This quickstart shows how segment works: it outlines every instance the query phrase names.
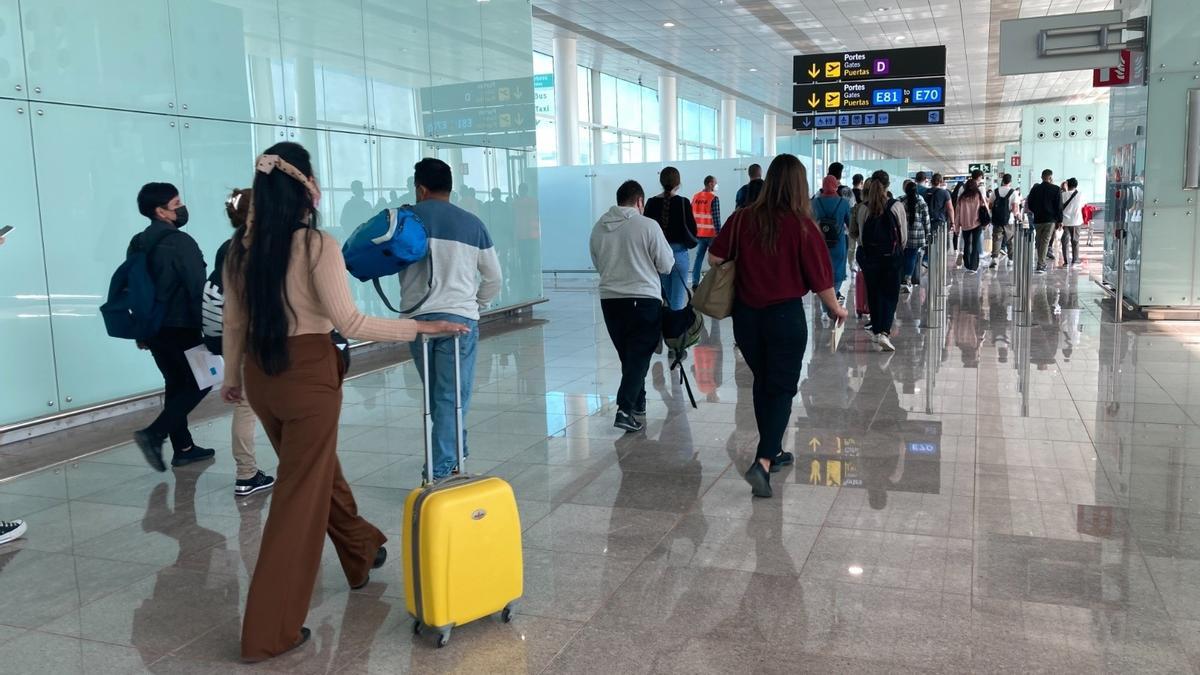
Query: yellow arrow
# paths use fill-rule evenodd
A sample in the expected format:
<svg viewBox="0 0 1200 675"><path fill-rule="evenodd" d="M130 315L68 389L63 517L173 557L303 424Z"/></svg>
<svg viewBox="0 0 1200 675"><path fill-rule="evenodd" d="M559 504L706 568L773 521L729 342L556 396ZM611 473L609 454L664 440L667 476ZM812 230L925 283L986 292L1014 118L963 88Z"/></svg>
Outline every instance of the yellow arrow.
<svg viewBox="0 0 1200 675"><path fill-rule="evenodd" d="M811 78L815 79L819 76L820 70L816 63L813 63L808 71Z"/></svg>
<svg viewBox="0 0 1200 675"><path fill-rule="evenodd" d="M817 108L820 102L820 100L816 94L812 93L809 97L808 102L811 108Z"/></svg>
<svg viewBox="0 0 1200 675"><path fill-rule="evenodd" d="M813 437L808 444L814 453L821 444L817 438Z"/></svg>

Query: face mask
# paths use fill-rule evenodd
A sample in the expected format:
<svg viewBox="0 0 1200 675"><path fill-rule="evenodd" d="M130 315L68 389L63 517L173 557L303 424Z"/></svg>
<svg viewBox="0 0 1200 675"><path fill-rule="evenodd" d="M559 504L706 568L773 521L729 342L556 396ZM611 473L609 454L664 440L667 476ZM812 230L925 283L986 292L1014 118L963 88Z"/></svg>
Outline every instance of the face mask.
<svg viewBox="0 0 1200 675"><path fill-rule="evenodd" d="M719 185L714 185L713 190L714 193L718 192L719 188Z"/></svg>
<svg viewBox="0 0 1200 675"><path fill-rule="evenodd" d="M189 215L186 205L185 205L173 210L176 217L174 225L177 227L183 227L188 223Z"/></svg>

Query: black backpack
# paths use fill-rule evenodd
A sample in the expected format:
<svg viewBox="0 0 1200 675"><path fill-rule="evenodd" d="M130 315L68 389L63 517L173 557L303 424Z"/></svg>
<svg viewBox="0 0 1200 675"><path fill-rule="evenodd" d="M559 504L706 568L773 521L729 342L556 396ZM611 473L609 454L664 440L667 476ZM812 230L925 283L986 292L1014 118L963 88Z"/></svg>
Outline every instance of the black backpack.
<svg viewBox="0 0 1200 675"><path fill-rule="evenodd" d="M992 214L991 219L992 223L1002 226L1007 225L1010 219L1011 213L1011 207L1010 200L1014 191L1010 188L1009 192L1002 197L997 189L992 206Z"/></svg>
<svg viewBox="0 0 1200 675"><path fill-rule="evenodd" d="M815 208L819 208L820 212L818 219L818 223L828 248L834 248L840 243L842 231L841 231L839 215L841 211L842 204L846 202L840 197L833 213L827 213L824 198L819 197L813 201Z"/></svg>
<svg viewBox="0 0 1200 675"><path fill-rule="evenodd" d="M890 199L887 204L882 214L868 217L860 229L860 247L869 259L878 259L898 254L901 250L903 240L898 219L892 209L896 203L896 199Z"/></svg>

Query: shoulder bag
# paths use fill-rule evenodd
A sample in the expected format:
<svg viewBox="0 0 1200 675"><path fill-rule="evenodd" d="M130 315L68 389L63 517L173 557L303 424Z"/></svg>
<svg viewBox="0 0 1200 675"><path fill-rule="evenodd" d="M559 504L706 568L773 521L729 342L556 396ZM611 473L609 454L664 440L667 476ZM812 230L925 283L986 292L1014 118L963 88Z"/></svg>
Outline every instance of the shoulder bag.
<svg viewBox="0 0 1200 675"><path fill-rule="evenodd" d="M732 315L735 297L736 263L738 248L738 237L742 224L743 216L739 215L732 224L733 228L730 257L718 266L711 267L703 277L692 298L692 304L695 309L705 315L718 320L724 319Z"/></svg>

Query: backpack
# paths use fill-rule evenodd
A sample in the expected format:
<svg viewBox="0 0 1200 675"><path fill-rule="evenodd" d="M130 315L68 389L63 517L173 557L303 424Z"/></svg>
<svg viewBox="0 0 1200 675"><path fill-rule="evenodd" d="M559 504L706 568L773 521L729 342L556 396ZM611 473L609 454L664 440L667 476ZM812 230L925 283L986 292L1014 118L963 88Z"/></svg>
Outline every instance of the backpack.
<svg viewBox="0 0 1200 675"><path fill-rule="evenodd" d="M842 231L840 215L842 206L845 202L842 198L838 197L838 203L833 213L826 213L825 197L819 197L813 201L814 206L819 204L820 214L818 220L818 224L824 236L825 242L829 248L834 248L840 243Z"/></svg>
<svg viewBox="0 0 1200 675"><path fill-rule="evenodd" d="M158 300L156 284L151 272L150 258L157 246L169 236L176 234L177 230L172 229L163 233L147 246L141 246L130 254L112 275L106 302L99 307L108 335L115 338L145 341L157 335L163 326L168 303Z"/></svg>
<svg viewBox="0 0 1200 675"><path fill-rule="evenodd" d="M868 217L861 227L860 236L860 248L868 258L876 259L895 255L900 252L903 239L898 219L892 209L897 200L889 199L883 213Z"/></svg>
<svg viewBox="0 0 1200 675"><path fill-rule="evenodd" d="M408 314L418 309L430 295L428 294L413 307L403 311L395 309L382 290L381 279L398 273L414 263L430 258L430 292L432 292L433 269L428 232L410 205L385 209L358 227L343 244L342 251L347 271L359 281L372 281L380 297L389 310L402 314Z"/></svg>
<svg viewBox="0 0 1200 675"><path fill-rule="evenodd" d="M992 222L1000 226L1004 226L1008 224L1011 216L1011 205L1010 200L1014 191L1011 188L1008 193L1002 197L997 189L992 206Z"/></svg>
<svg viewBox="0 0 1200 675"><path fill-rule="evenodd" d="M225 301L223 293L223 263L230 245L228 241L218 249L213 269L204 286L202 293L202 337L205 345L209 352L218 356L222 355L223 321L223 312Z"/></svg>

